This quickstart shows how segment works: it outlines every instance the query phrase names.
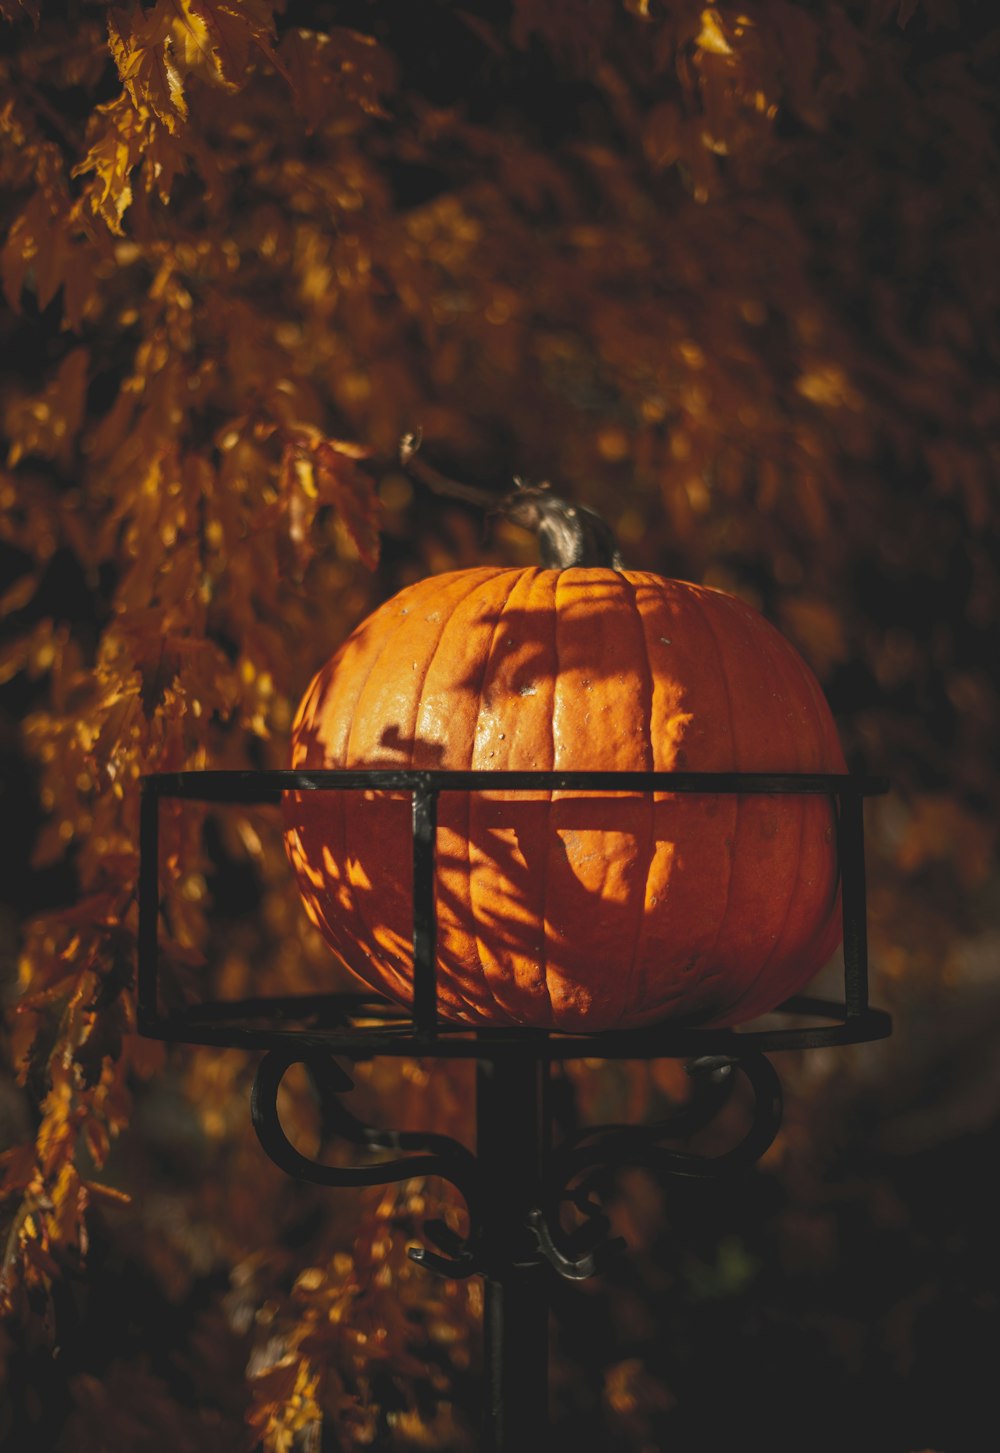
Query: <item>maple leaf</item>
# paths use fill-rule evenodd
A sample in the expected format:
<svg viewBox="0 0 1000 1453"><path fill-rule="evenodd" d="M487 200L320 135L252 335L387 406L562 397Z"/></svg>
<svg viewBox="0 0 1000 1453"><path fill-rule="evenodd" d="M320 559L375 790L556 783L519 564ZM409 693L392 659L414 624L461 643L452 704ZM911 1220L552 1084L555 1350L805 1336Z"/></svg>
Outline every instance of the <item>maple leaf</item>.
<svg viewBox="0 0 1000 1453"><path fill-rule="evenodd" d="M716 8L708 7L701 12L701 29L695 42L699 49L730 58L734 53L724 31L721 16Z"/></svg>
<svg viewBox="0 0 1000 1453"><path fill-rule="evenodd" d="M19 611L33 599L40 582L40 574L36 572L29 572L23 575L0 596L0 619ZM3 678L0 673L0 682Z"/></svg>
<svg viewBox="0 0 1000 1453"><path fill-rule="evenodd" d="M20 138L37 186L22 210L13 218L0 255L0 270L4 294L12 309L19 310L23 288L32 287L42 309L47 307L62 287L64 319L70 327L78 330L97 293L96 269L99 259L93 239L80 237L74 218L62 159L57 149L47 144L31 144L21 133ZM8 106L0 119L0 132L9 125L13 136L17 134Z"/></svg>
<svg viewBox="0 0 1000 1453"><path fill-rule="evenodd" d="M71 175L77 177L93 171L96 179L88 190L87 198L92 211L103 218L109 230L116 235L123 235L122 220L132 201L131 175L141 156L147 132L147 121L134 107L129 96L125 92L113 101L97 106L94 115L99 119L95 137L84 159L74 167Z"/></svg>
<svg viewBox="0 0 1000 1453"><path fill-rule="evenodd" d="M307 537L317 510L322 505L333 506L362 562L373 569L379 557L379 508L372 486L357 469L356 461L368 452L346 442L327 438L312 426L300 425L292 433L284 451L281 474L283 492L287 503L290 536L302 559L308 552Z"/></svg>
<svg viewBox="0 0 1000 1453"><path fill-rule="evenodd" d="M236 91L245 83L251 53L255 48L280 71L284 70L271 45L275 32L272 10L265 0L175 0L177 30L189 68L200 68L219 84Z"/></svg>
<svg viewBox="0 0 1000 1453"><path fill-rule="evenodd" d="M172 132L164 126L153 122L149 126L142 162L142 177L147 193L155 191L162 203L167 204L170 199L174 180L187 166L187 154L177 140L178 132Z"/></svg>
<svg viewBox="0 0 1000 1453"><path fill-rule="evenodd" d="M177 14L173 0L158 0L151 11L127 16L116 10L109 11L108 28L110 49L122 81L137 111L147 106L169 132L175 132L189 115L181 77L173 54L174 30Z"/></svg>

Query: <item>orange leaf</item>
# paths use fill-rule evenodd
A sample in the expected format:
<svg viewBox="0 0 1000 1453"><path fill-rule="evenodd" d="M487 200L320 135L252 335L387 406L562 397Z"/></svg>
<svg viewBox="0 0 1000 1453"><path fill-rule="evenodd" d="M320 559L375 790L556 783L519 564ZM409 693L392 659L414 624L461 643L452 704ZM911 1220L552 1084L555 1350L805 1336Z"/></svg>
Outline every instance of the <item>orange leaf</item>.
<svg viewBox="0 0 1000 1453"><path fill-rule="evenodd" d="M134 12L129 18L113 10L109 12L108 23L110 49L123 83L137 111L147 106L169 131L174 132L187 118L188 112L181 75L175 61L172 44L176 10L170 0L159 0L150 12Z"/></svg>
<svg viewBox="0 0 1000 1453"><path fill-rule="evenodd" d="M87 193L92 212L101 216L112 234L123 235L122 220L132 201L131 174L142 154L147 122L134 108L128 95L124 93L113 101L96 107L93 115L104 120L103 128L98 128L86 157L71 171L74 178L92 171L96 176Z"/></svg>
<svg viewBox="0 0 1000 1453"><path fill-rule="evenodd" d="M710 7L703 10L701 14L701 30L695 42L699 49L727 57L733 55L733 49L726 36L718 10Z"/></svg>
<svg viewBox="0 0 1000 1453"><path fill-rule="evenodd" d="M29 572L18 579L0 598L0 618L14 613L21 609L31 601L38 587L40 576L38 572Z"/></svg>
<svg viewBox="0 0 1000 1453"><path fill-rule="evenodd" d="M239 89L245 80L252 49L257 48L279 71L284 71L270 44L274 37L274 20L269 6L262 0L180 0L176 7L180 14L189 61L200 60L217 82L233 90Z"/></svg>
<svg viewBox="0 0 1000 1453"><path fill-rule="evenodd" d="M323 439L314 450L317 489L321 502L333 505L353 542L363 563L370 569L374 569L379 559L379 505L371 485L359 472L352 456L335 441Z"/></svg>
<svg viewBox="0 0 1000 1453"><path fill-rule="evenodd" d="M289 521L289 534L302 559L308 554L307 537L318 508L326 504L335 510L362 562L373 569L379 558L379 505L371 484L357 469L355 462L367 452L350 442L326 438L312 426L300 424L290 436L282 462L281 482Z"/></svg>

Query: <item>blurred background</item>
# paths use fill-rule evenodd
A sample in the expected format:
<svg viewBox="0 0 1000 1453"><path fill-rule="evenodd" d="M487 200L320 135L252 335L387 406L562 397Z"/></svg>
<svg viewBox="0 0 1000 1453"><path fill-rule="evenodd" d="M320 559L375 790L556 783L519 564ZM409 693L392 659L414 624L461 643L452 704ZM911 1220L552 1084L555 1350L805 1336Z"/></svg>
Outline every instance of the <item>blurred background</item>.
<svg viewBox="0 0 1000 1453"><path fill-rule="evenodd" d="M0 646L0 972L6 1015L0 1092L3 1447L105 1453L475 1447L479 1286L438 1282L406 1262L405 1247L444 1194L432 1181L358 1195L322 1193L283 1178L256 1147L246 1107L253 1059L234 1052L164 1050L133 1035L138 775L183 766L286 766L293 709L313 673L375 603L421 575L482 562L533 562L532 538L399 467L399 438L420 430L426 467L498 499L518 476L552 484L606 516L630 565L725 588L757 606L793 641L824 683L852 769L888 775L893 793L867 805L873 1000L894 1014L894 1037L878 1045L778 1057L788 1100L782 1132L757 1173L727 1188L620 1179L610 1210L631 1251L591 1285L555 1288L552 1447L706 1453L751 1437L783 1450L974 1453L989 1446L1000 1332L995 1159L1000 1140L997 657L1000 365L997 323L997 16L977 0L741 0L517 0L507 3L161 0L145 5L1 0L0 171L2 190ZM272 815L182 811L164 823L164 948L182 992L244 994L330 986L341 973L300 912ZM357 1098L375 1121L469 1135L464 1070L382 1061L360 1069ZM570 1067L580 1114L596 1121L658 1114L683 1091L671 1064ZM321 1134L306 1084L290 1076L282 1108L305 1145Z"/></svg>

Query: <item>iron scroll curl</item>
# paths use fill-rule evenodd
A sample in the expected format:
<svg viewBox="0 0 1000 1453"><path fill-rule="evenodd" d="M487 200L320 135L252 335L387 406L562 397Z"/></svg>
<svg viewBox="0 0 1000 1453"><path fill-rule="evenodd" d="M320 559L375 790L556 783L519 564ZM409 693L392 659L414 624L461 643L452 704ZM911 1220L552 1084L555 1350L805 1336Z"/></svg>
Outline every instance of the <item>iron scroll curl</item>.
<svg viewBox="0 0 1000 1453"><path fill-rule="evenodd" d="M354 1087L351 1077L335 1058L319 1050L298 1047L268 1051L259 1062L251 1091L251 1118L260 1144L271 1161L289 1176L325 1187L358 1188L402 1182L413 1178L436 1177L451 1183L466 1202L472 1233L467 1242L441 1227L439 1233L452 1254L445 1256L416 1247L412 1258L443 1274L458 1277L471 1276L479 1267L473 1250L481 1196L476 1158L464 1145L448 1136L429 1132L382 1131L366 1125L345 1108L340 1096ZM326 1135L332 1133L366 1150L388 1150L414 1153L361 1166L333 1166L308 1158L291 1143L282 1126L277 1105L278 1094L286 1072L297 1063L305 1068L318 1092ZM437 1223L430 1223L428 1230L434 1232Z"/></svg>
<svg viewBox="0 0 1000 1453"><path fill-rule="evenodd" d="M782 1121L783 1099L780 1078L764 1053L752 1052L740 1056L712 1055L690 1061L685 1068L696 1086L689 1102L662 1120L646 1125L603 1125L585 1128L551 1154L545 1171L541 1204L528 1218L541 1254L565 1280L583 1280L599 1272L604 1258L624 1244L610 1235L610 1222L593 1194L618 1168L633 1167L646 1169L663 1184L674 1177L714 1179L750 1171L772 1144ZM663 1140L685 1140L704 1128L722 1111L735 1089L738 1069L748 1081L753 1095L750 1124L740 1141L721 1153L709 1155L664 1146ZM569 1201L586 1217L582 1225L569 1235L562 1230L559 1207Z"/></svg>
<svg viewBox="0 0 1000 1453"><path fill-rule="evenodd" d="M782 1098L780 1082L771 1062L762 1054L706 1056L687 1064L695 1086L690 1102L671 1115L648 1126L606 1125L586 1127L546 1157L538 1204L528 1210L525 1224L536 1246L524 1263L547 1261L560 1277L577 1282L598 1273L610 1253L624 1245L610 1234L610 1223L594 1193L618 1170L628 1167L644 1168L664 1183L676 1176L709 1179L749 1170L772 1143L781 1120ZM411 1245L408 1256L430 1272L461 1279L484 1271L481 1169L476 1156L454 1138L432 1133L385 1131L365 1125L343 1105L342 1095L354 1087L349 1073L331 1056L321 1051L291 1048L269 1051L259 1063L251 1095L251 1116L260 1144L273 1163L290 1176L325 1187L356 1188L401 1182L412 1178L439 1177L454 1186L466 1202L471 1228L465 1239L441 1222L429 1222L425 1230L438 1249ZM276 1100L285 1074L295 1064L304 1066L317 1091L323 1113L324 1139L334 1135L365 1150L414 1152L363 1166L331 1166L303 1155L289 1140L280 1121ZM734 1090L737 1069L748 1079L754 1096L750 1126L736 1146L713 1156L668 1147L663 1140L685 1140L718 1116ZM560 1221L560 1205L571 1201L586 1218L574 1233L566 1233Z"/></svg>

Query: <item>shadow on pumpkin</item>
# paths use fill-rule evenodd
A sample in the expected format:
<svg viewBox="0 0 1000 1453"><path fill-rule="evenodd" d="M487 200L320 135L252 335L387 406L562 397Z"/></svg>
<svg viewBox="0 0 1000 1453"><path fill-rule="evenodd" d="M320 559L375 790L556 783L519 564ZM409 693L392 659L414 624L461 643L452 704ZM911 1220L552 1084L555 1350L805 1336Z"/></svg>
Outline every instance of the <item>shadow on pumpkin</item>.
<svg viewBox="0 0 1000 1453"><path fill-rule="evenodd" d="M470 1023L516 1023L579 1030L642 1024L668 1015L710 1022L754 1017L802 987L833 953L839 936L836 872L829 868L823 888L824 919L817 934L813 884L805 891L793 870L806 828L805 816L830 821L831 807L824 799L719 798L702 795L443 793L439 799L435 894L438 929L438 995L444 1016ZM334 791L289 795L284 806L286 842L309 915L351 969L368 983L404 1003L409 1002L412 970L412 859L410 798L397 793ZM757 839L757 851L743 866L733 864L734 817L743 837Z"/></svg>
<svg viewBox="0 0 1000 1453"><path fill-rule="evenodd" d="M467 1023L517 1023L576 1030L638 1025L668 1016L731 1023L763 1012L803 986L833 953L840 938L832 804L817 798L498 791L441 793L437 844L438 994L443 1015ZM397 637L366 624L354 647L316 680L296 726L293 767L554 769L838 770L810 679L775 632L756 644L743 607L714 596L711 609L727 620L730 640L723 671L718 637L698 611L685 614L686 636L668 621L669 605L651 588L645 608L660 615L643 626L637 611L608 608L625 593L643 589L617 577L574 593L558 614L517 607L517 585L507 601L484 609L470 592L451 602L447 651L433 611ZM289 794L285 802L286 843L310 916L355 974L401 1002L409 1001L412 972L412 855L409 799L404 793L332 792ZM788 721L794 711L812 714L803 733ZM649 659L653 638L670 664Z"/></svg>

